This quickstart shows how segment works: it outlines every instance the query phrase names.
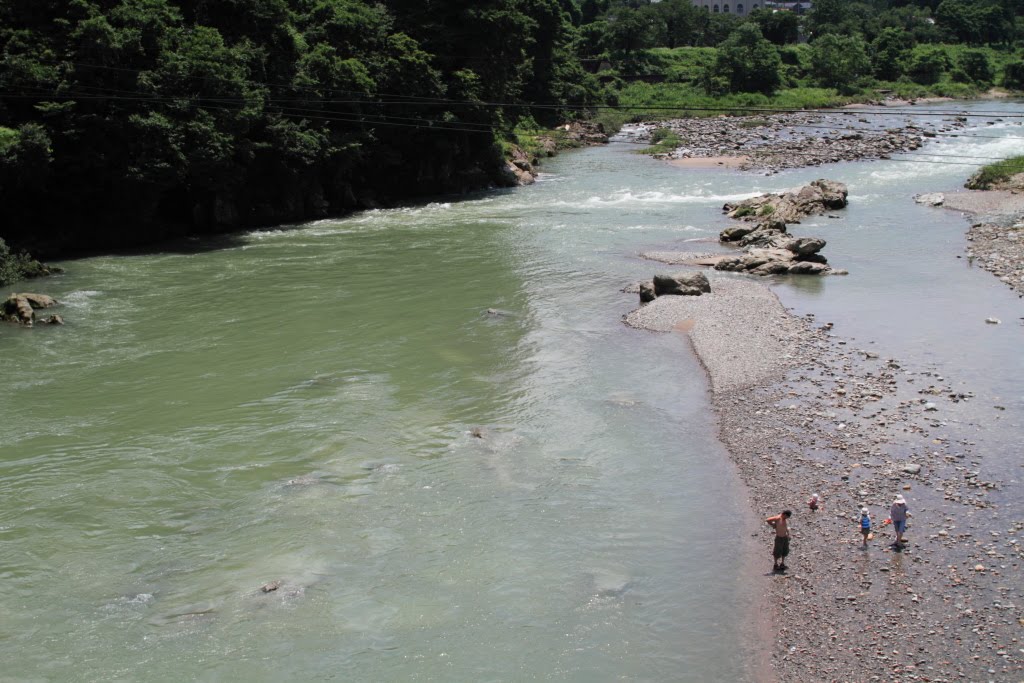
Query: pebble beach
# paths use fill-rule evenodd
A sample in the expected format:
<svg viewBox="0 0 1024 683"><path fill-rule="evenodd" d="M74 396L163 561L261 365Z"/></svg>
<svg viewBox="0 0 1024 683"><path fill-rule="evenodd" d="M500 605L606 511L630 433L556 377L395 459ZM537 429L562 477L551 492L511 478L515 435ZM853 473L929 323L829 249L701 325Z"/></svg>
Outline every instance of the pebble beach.
<svg viewBox="0 0 1024 683"><path fill-rule="evenodd" d="M779 681L937 681L1024 680L1024 644L1022 640L1024 585L1019 577L1024 553L1024 520L1000 517L989 497L1002 483L979 480L975 472L981 456L972 449L970 422L953 422L959 408L973 399L956 378L945 378L927 370L904 368L899 360L856 348L813 319L792 317L764 284L746 278L713 278L711 297L663 297L626 316L627 325L661 331L684 328L708 373L721 435L746 485L751 507L765 516L792 508L792 551L785 574L770 572L770 528L747 530L762 543L765 598L772 615L772 666ZM892 527L878 527L898 493L907 497L913 516L905 550L894 549ZM867 550L862 550L854 518L861 505L870 509L879 531ZM805 504L812 492L822 496L824 508L812 513Z"/></svg>
<svg viewBox="0 0 1024 683"><path fill-rule="evenodd" d="M1024 681L1024 518L1002 503L1009 482L983 478L984 454L976 447L975 436L1002 415L1002 405L980 405L967 377L945 376L932 367L919 367L834 333L830 322L788 312L764 280L709 271L711 293L697 297L663 296L628 313L623 322L635 328L686 335L707 374L720 434L745 485L750 507L761 519L791 508L792 549L786 572L771 571L771 529L766 525L744 531L756 545L751 560L762 583L773 678L785 681ZM946 208L964 211L971 222L967 257L1022 294L1021 194L972 192L947 195ZM884 524L895 496L906 497L911 514L905 547L895 546L892 526ZM680 267L697 264L705 254L648 251L643 257ZM867 506L874 521L874 538L863 549L856 517ZM820 494L824 507L812 512L806 503L813 493Z"/></svg>

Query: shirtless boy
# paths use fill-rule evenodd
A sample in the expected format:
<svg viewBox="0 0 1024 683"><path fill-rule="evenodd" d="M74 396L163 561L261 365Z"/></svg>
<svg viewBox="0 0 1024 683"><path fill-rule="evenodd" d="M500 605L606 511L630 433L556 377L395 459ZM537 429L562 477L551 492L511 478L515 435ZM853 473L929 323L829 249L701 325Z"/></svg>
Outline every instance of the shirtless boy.
<svg viewBox="0 0 1024 683"><path fill-rule="evenodd" d="M789 552L789 540L788 521L792 514L790 510L785 510L781 514L767 518L766 523L774 528L776 533L773 551L773 571L785 571L787 568L785 564L785 559Z"/></svg>

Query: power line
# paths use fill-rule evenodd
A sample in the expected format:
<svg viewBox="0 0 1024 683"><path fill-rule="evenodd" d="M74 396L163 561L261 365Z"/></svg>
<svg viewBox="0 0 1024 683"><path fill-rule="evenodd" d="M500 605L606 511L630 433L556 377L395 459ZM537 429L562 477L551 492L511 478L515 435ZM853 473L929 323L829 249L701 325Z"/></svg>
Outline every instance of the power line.
<svg viewBox="0 0 1024 683"><path fill-rule="evenodd" d="M459 130L466 133L468 128L478 132L497 132L491 124L472 122L455 122L432 120L421 117L404 117L384 114L349 112L331 112L316 108L289 107L279 106L276 110L268 109L271 113L309 114L306 118L330 120L340 116L349 117L341 120L380 123L391 121L422 122L426 128ZM245 105L254 103L248 99L193 96L152 95L128 90L84 85L75 87L118 93L127 93L132 95L96 93L66 93L52 96L61 99L90 100L116 100L150 102L166 104L193 103L212 103L220 105L238 104L241 108L215 107L220 110L231 111L242 111ZM889 129L866 128L787 123L785 127L820 129L834 131L848 131L862 133L887 133ZM1017 136L981 136L964 133L936 133L935 136L952 137L984 137L988 139L1024 139ZM521 134L534 132L550 136L557 136L558 132L545 129L513 129L511 134ZM46 94L5 95L12 98L40 99L50 95ZM265 102L272 105L285 100L270 99ZM925 156L951 156L956 157L961 155L926 154ZM262 99L256 98L255 104L262 104ZM648 145L655 144L643 142Z"/></svg>
<svg viewBox="0 0 1024 683"><path fill-rule="evenodd" d="M382 93L373 94L364 92L334 89L327 86L321 88L291 84L262 82L245 79L244 84L252 86L277 87L316 91L323 90L369 97L389 97L401 99L375 102L381 104L465 105L483 107L561 109L577 109L631 111L684 111L717 112L746 111L758 113L821 113L847 116L862 115L901 116L953 116L983 118L1024 118L1024 114L989 111L938 110L874 109L838 109L834 107L817 109L720 105L716 106L613 105L518 102L491 102L468 100L459 100L436 97L423 97ZM96 69L135 73L153 73L153 70L143 70L76 62L64 62L75 66ZM199 80L211 80L225 84L223 79L200 76ZM347 99L332 103L356 103Z"/></svg>
<svg viewBox="0 0 1024 683"><path fill-rule="evenodd" d="M470 122L446 122L407 117L398 117L380 114L338 113L323 112L322 110L282 107L280 111L267 112L290 118L320 120L331 122L379 126L403 127L424 130L475 133L493 133L498 132L489 125ZM220 105L235 103L249 103L249 101L232 98L211 98L159 96L148 95L137 97L100 94L66 94L55 96L61 98L139 101L176 104L185 102L209 109L233 112L241 112L241 108ZM972 155L915 154L908 152L894 152L906 156L1001 160L1006 158L983 157ZM529 129L520 129L511 133L520 137L558 137L557 131ZM907 162L965 165L978 165L978 161L960 162L944 162L925 159L888 158L892 160ZM815 153L804 153L786 150L775 152L766 149L765 154L784 154L800 156L820 156ZM42 99L48 95L11 95L11 97L25 97L33 99ZM640 144L650 147L655 145L648 142L616 141L628 144ZM998 139L1023 139L1010 136L989 136ZM423 123L398 123L403 121L423 121ZM104 90L96 86L80 86L92 89ZM136 92L106 88L120 92ZM530 131L540 133L530 136ZM820 126L831 130L835 127ZM209 101L218 104L202 104ZM752 154L761 150L753 149ZM853 128L849 130L864 130Z"/></svg>

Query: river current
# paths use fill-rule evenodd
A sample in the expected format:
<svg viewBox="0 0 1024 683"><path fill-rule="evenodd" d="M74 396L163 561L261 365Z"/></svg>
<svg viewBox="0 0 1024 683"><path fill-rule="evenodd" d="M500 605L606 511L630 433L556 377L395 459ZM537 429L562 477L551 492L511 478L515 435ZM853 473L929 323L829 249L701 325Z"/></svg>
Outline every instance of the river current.
<svg viewBox="0 0 1024 683"><path fill-rule="evenodd" d="M716 435L706 379L683 337L631 330L619 320L638 302L620 289L667 267L637 258L645 250L704 250L725 224L721 203L826 177L848 183L851 205L836 219L815 217L792 231L826 238L825 254L847 277L780 279L774 287L786 306L831 321L842 338L968 382L984 403L1006 406L1006 419L978 439L994 449L1021 444L1021 303L1010 289L963 258L965 221L954 212L913 204L915 192L954 190L986 158L1024 153L1021 107L1009 101L919 107L921 113L982 112L958 137L940 136L916 153L888 161L853 163L774 174L679 169L637 154L624 142L550 159L537 185L210 240L185 241L148 252L70 260L62 276L19 286L58 297L66 327L0 328L5 371L0 438L0 680L676 681L751 680L758 571L750 570L748 542L761 531ZM1020 478L1018 462L998 456L985 464L999 476ZM281 588L264 594L259 586L275 579Z"/></svg>

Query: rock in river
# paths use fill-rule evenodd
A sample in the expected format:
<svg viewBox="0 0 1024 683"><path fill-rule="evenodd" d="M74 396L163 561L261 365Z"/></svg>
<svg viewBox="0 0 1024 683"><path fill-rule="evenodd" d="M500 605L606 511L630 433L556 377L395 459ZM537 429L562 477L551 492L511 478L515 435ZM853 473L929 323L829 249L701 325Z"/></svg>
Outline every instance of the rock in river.
<svg viewBox="0 0 1024 683"><path fill-rule="evenodd" d="M16 293L10 295L0 306L0 320L18 322L27 326L32 327L35 318L34 310L52 307L59 303L54 299L46 295L31 293Z"/></svg>
<svg viewBox="0 0 1024 683"><path fill-rule="evenodd" d="M674 274L656 274L653 279L654 296L671 295L698 296L711 290L707 277L702 272L683 272Z"/></svg>

